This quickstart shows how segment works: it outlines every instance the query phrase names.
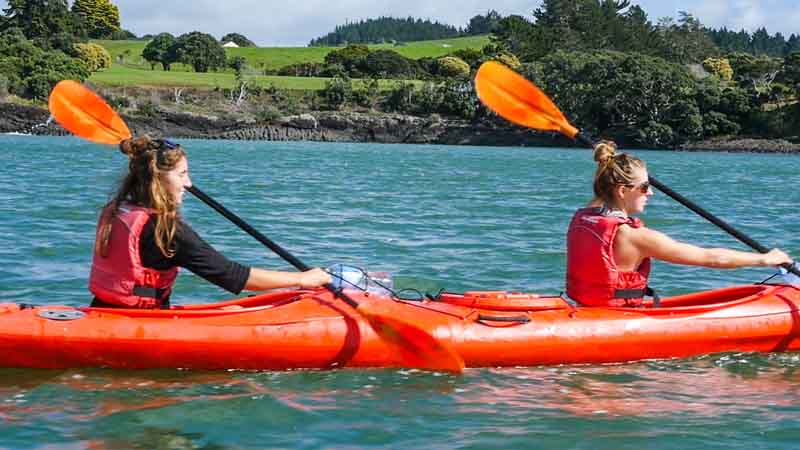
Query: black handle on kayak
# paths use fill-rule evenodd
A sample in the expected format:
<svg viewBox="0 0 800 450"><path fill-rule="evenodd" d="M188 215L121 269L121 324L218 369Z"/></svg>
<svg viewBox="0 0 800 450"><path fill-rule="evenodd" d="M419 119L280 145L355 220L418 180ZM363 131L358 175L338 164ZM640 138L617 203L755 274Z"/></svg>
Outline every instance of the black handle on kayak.
<svg viewBox="0 0 800 450"><path fill-rule="evenodd" d="M193 185L185 189L212 208L267 247L300 271L306 271L311 269L305 264L289 252L255 229L231 211ZM324 287L333 293L354 308L358 308L358 303L340 290L336 289L332 284L326 284Z"/></svg>
<svg viewBox="0 0 800 450"><path fill-rule="evenodd" d="M768 253L770 250L753 239L712 214L662 183L652 176L649 176L649 183L656 188L665 194L712 223L717 226L748 246L761 253ZM588 136L580 132L575 137L576 140L588 145L593 148L595 144ZM800 276L800 271L795 264L787 264L781 264L781 267L794 274Z"/></svg>

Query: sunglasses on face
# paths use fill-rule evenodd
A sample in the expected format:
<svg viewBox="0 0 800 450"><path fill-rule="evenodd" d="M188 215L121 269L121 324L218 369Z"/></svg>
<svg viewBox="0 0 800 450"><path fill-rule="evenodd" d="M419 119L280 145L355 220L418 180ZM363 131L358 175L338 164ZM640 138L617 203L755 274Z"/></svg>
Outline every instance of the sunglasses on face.
<svg viewBox="0 0 800 450"><path fill-rule="evenodd" d="M646 194L649 192L650 188L650 181L646 181L638 185L634 185L630 184L625 186L630 188L637 189L638 189L641 194Z"/></svg>

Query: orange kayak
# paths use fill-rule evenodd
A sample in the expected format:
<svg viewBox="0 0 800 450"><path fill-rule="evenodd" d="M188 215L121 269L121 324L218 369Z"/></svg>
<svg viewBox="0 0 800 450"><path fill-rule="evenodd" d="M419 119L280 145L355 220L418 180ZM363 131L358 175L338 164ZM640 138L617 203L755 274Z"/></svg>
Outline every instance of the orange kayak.
<svg viewBox="0 0 800 450"><path fill-rule="evenodd" d="M136 310L0 304L0 367L55 368L103 367L131 369L159 368L275 370L356 367L403 367L402 360L374 331L358 312L323 290L284 290L211 304L178 306L168 310ZM624 362L645 359L675 358L726 351L776 352L800 349L800 288L782 285L746 285L665 298L659 307L629 308L577 307L556 296L500 292L445 293L423 301L399 300L356 292L349 292L357 302L370 304L370 310L415 324L455 350L469 367L485 367Z"/></svg>

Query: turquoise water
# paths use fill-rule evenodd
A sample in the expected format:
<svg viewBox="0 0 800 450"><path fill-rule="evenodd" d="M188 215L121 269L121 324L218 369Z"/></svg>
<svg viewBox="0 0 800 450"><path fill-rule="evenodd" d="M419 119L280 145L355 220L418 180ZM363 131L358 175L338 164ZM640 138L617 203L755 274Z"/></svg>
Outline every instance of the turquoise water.
<svg viewBox="0 0 800 450"><path fill-rule="evenodd" d="M70 370L66 371L0 370L0 448L96 449L159 448L378 448L711 449L795 449L800 431L800 355L721 354L688 359L617 365L470 369L461 377L407 370L346 370L331 372L230 372ZM588 201L593 164L589 152L575 150L352 144L186 141L194 184L310 265L327 266L337 262L394 273L396 284L428 290L499 289L557 293L563 290L564 232L573 209ZM127 161L117 151L72 139L0 135L0 301L82 305L89 299L86 289L96 215L122 175ZM800 158L780 155L648 152L639 152L659 180L730 222L766 246L778 246L800 258L797 176ZM235 260L263 267L289 269L288 265L188 194L183 214L206 239ZM663 195L656 194L643 217L650 226L692 243L744 248L732 238ZM653 284L665 295L763 280L773 273L767 269L724 271L655 264ZM188 273L180 276L174 303L209 302L229 295Z"/></svg>

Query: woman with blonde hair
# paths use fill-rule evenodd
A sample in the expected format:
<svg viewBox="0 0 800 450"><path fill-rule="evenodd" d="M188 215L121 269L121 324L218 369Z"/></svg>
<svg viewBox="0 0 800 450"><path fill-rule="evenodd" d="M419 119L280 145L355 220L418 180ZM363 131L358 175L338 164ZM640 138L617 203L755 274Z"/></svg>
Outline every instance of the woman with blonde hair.
<svg viewBox="0 0 800 450"><path fill-rule="evenodd" d="M327 273L317 268L302 272L282 272L248 267L229 260L200 238L182 218L179 211L186 189L191 186L186 152L181 146L167 140L154 140L144 136L120 142L120 151L129 157L129 171L113 199L102 210L98 223L89 287L94 296L92 307L169 308L169 300L179 267L183 267L236 295L243 290L263 290L297 286L307 288L317 287L330 283L331 279Z"/></svg>
<svg viewBox="0 0 800 450"><path fill-rule="evenodd" d="M776 266L792 262L788 255L776 248L766 253L745 252L722 248L704 248L674 240L661 232L645 227L641 220L632 216L643 212L649 198L653 195L645 163L637 157L617 152L614 142L604 141L594 146L594 158L598 165L594 178L594 198L586 207L578 210L573 217L567 232L567 263L566 284L567 296L584 305L595 306L636 306L641 304L644 296L654 294L648 286L648 280L652 258L672 263L717 268L735 268L751 266Z"/></svg>

